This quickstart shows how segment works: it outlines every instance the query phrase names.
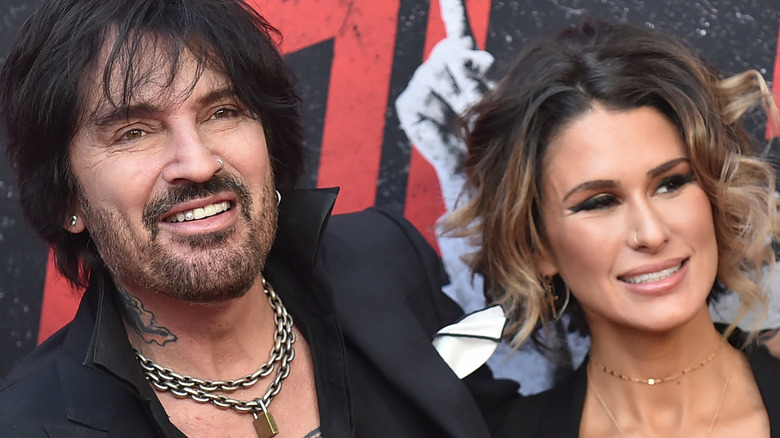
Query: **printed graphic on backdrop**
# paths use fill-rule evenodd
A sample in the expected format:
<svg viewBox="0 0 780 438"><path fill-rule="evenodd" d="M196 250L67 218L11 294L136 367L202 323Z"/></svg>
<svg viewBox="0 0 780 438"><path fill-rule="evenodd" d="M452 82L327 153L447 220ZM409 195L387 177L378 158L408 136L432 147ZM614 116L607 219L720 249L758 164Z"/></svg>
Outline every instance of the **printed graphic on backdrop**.
<svg viewBox="0 0 780 438"><path fill-rule="evenodd" d="M477 46L463 0L440 0L441 16L446 33L415 72L407 86L394 103L402 129L416 149L435 170L446 211L451 212L461 200L461 190L466 178L459 168L466 151L465 145L452 128L457 116L479 101L484 93L494 86L494 80L487 76L495 61L493 55ZM446 237L437 232L436 239L441 257L450 280L444 291L464 308L467 313L486 306L481 277L472 275L462 256L473 250L465 238ZM549 385L552 364L536 349L529 345L513 354L508 345L503 344L498 352L492 356L489 364L497 375L511 377L521 382L521 390L526 393L538 392ZM569 341L578 363L587 351L588 340L572 334ZM552 334L558 337L556 344L566 342L565 327L560 326ZM568 369L574 366L573 359L568 356Z"/></svg>
<svg viewBox="0 0 780 438"><path fill-rule="evenodd" d="M480 278L472 279L459 257L470 250L463 240L437 237L434 222L454 206L463 181L457 166L464 147L448 130L453 117L477 100L494 82L490 68L502 64L532 36L551 32L589 16L614 19L655 26L685 37L719 68L731 74L754 67L769 80L780 73L776 65L780 8L771 8L760 0L715 0L693 4L680 0L575 0L564 5L557 1L537 0L397 0L253 0L252 5L283 32L282 49L298 77L304 101L302 109L309 153L303 186L342 186L336 212L348 212L379 204L404 213L439 251L451 281L444 291L469 311L483 306ZM31 348L71 318L78 300L51 266L46 270L47 248L24 227L12 176L5 160L0 160L0 249L4 268L0 272L0 376L4 375ZM523 393L535 392L549 385L553 376L548 363L532 349L525 349L507 359L505 345L490 362L499 375L509 375L521 381ZM32 8L24 0L0 0L0 62L4 58L14 34ZM586 340L569 338L577 351L584 351ZM763 121L757 120L753 131L763 133Z"/></svg>
<svg viewBox="0 0 780 438"><path fill-rule="evenodd" d="M477 47L463 0L440 0L441 16L447 35L436 44L426 60L418 67L406 88L395 102L401 127L414 146L435 170L447 213L465 201L466 194L460 192L466 177L458 168L466 152L466 145L452 132L453 121L479 100L483 94L495 84L489 73L495 61L494 55ZM462 257L473 250L465 238L447 237L437 233L436 239L444 265L450 278L450 284L444 288L445 292L460 304L467 313L485 306L481 278L471 274ZM536 393L550 385L553 373L552 364L536 349L528 345L513 353L506 344L489 361L496 375L511 377L521 382L521 392ZM565 317L550 334L558 339L547 339L553 346L567 341L573 355L556 359L565 368L578 366L589 349L588 339L567 330ZM713 305L712 314L716 321L729 322L738 314L739 302L736 295L729 295ZM768 315L762 327L780 327L780 299L774 299ZM752 314L743 320L741 327L750 328L756 316ZM780 281L771 289L780 293ZM764 155L769 155L771 149L764 149ZM773 135L767 127L767 136Z"/></svg>

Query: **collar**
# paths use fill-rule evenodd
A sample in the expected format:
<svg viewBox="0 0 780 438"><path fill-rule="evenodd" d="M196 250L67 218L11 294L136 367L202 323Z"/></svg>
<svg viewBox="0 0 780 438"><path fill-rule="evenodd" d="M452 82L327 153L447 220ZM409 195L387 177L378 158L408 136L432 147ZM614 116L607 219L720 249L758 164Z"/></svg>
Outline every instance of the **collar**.
<svg viewBox="0 0 780 438"><path fill-rule="evenodd" d="M115 297L116 289L107 271L94 272L65 342L65 347L73 361L60 362L60 370L65 396L68 401L68 419L102 430L108 431L118 415L124 401L134 393L149 405L156 422L163 430L164 436L183 436L169 421L152 388L147 384L130 345ZM313 269L317 252L338 192L338 188L328 189L290 189L282 191L277 235L269 255L269 261L280 259L288 260ZM89 373L81 373L71 368L80 364L90 369ZM129 388L131 392L121 391ZM284 263L276 260L275 264Z"/></svg>
<svg viewBox="0 0 780 438"><path fill-rule="evenodd" d="M321 244L322 237L333 208L339 189L334 187L327 189L294 189L280 190L282 200L279 206L279 219L276 237L269 257L279 254L306 263L308 268L314 266L316 254Z"/></svg>

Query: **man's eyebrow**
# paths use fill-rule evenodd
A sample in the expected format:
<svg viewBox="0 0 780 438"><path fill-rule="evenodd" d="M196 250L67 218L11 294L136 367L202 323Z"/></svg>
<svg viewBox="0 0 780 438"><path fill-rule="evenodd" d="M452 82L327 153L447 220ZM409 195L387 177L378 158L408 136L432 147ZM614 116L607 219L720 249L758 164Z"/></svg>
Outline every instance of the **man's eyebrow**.
<svg viewBox="0 0 780 438"><path fill-rule="evenodd" d="M115 106L106 114L97 116L95 120L95 127L102 128L119 122L123 122L133 118L140 118L152 116L160 114L166 111L166 109L151 103L145 102L135 104ZM231 87L222 87L212 90L196 99L199 106L203 106L211 104L227 98L235 99L235 90Z"/></svg>
<svg viewBox="0 0 780 438"><path fill-rule="evenodd" d="M564 201L576 192L604 188L615 188L619 184L614 180L593 180L591 181L587 181L577 185L564 196L563 201ZM681 163L690 161L685 157L680 157L663 163L647 172L647 176L651 179L663 174L672 169Z"/></svg>
<svg viewBox="0 0 780 438"><path fill-rule="evenodd" d="M234 87L223 86L225 87L216 88L201 96L197 100L198 104L202 106L214 103L227 98L236 99L236 93Z"/></svg>
<svg viewBox="0 0 780 438"><path fill-rule="evenodd" d="M98 129L106 127L116 123L125 121L132 118L148 116L161 113L162 109L151 104L147 103L138 103L138 104L114 106L110 111L102 115L98 115L95 119L95 125Z"/></svg>

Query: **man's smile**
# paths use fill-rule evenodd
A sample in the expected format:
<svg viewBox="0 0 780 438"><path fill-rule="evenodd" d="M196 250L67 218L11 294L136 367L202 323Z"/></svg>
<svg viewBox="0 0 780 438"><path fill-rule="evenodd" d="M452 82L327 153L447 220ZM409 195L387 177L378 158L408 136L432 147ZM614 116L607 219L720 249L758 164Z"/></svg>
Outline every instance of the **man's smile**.
<svg viewBox="0 0 780 438"><path fill-rule="evenodd" d="M206 218L219 214L230 209L233 204L231 201L224 201L210 204L204 207L200 207L176 213L163 219L163 221L171 223L183 222Z"/></svg>

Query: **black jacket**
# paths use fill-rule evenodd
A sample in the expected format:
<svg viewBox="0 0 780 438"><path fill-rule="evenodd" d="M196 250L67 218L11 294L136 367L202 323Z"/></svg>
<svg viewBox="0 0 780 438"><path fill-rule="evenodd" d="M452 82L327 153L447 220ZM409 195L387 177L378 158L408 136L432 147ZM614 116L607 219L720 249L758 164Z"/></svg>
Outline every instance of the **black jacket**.
<svg viewBox="0 0 780 438"><path fill-rule="evenodd" d="M335 190L298 190L284 193L277 237L264 271L309 344L313 361L323 437L453 437L474 438L490 436L481 414L516 396L516 383L494 380L485 366L462 382L454 375L431 346L432 333L462 316L459 307L441 292L442 271L438 256L413 227L402 219L374 209L333 218L326 227L336 194ZM146 383L129 344L114 299L115 287L105 272L95 274L73 322L41 345L0 384L0 437L182 437L181 432L170 423L152 388Z"/></svg>
<svg viewBox="0 0 780 438"><path fill-rule="evenodd" d="M587 359L566 383L542 393L516 400L508 411L496 416L492 424L502 423L495 438L521 438L525 437L542 438L575 438L579 436L580 424L587 387ZM771 438L780 438L780 360L772 356L764 346L756 346L748 351L748 358L770 419ZM738 331L730 340L734 345L740 345L743 337Z"/></svg>

